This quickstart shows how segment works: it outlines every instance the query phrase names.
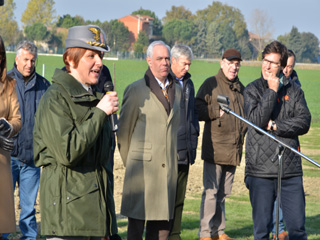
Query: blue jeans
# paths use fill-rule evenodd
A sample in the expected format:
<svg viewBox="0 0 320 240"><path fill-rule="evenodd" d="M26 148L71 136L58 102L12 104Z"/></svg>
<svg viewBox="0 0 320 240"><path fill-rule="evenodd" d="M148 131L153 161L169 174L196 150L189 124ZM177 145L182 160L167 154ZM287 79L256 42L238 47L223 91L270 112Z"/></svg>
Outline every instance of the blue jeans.
<svg viewBox="0 0 320 240"><path fill-rule="evenodd" d="M21 209L19 223L20 230L23 235L20 239L25 240L35 240L37 235L37 226L35 214L36 212L34 206L36 202L40 179L40 168L35 167L34 163L26 164L11 156L11 164L13 179L13 184L15 189L16 183L18 183L19 189L20 205Z"/></svg>
<svg viewBox="0 0 320 240"><path fill-rule="evenodd" d="M252 211L254 234L254 240L269 240L269 235L272 229L272 215L277 192L277 178L263 178L247 176L245 180L246 185L249 190L250 200L252 207ZM307 240L307 235L305 229L305 198L303 186L302 177L296 177L284 178L281 182L282 187L281 190L281 204L283 215L289 235L289 240Z"/></svg>
<svg viewBox="0 0 320 240"><path fill-rule="evenodd" d="M279 212L279 234L282 233L285 229L284 223L283 220L283 215L282 210L280 205ZM276 232L276 212L277 202L276 199L274 203L273 218L273 222L272 233L275 234Z"/></svg>

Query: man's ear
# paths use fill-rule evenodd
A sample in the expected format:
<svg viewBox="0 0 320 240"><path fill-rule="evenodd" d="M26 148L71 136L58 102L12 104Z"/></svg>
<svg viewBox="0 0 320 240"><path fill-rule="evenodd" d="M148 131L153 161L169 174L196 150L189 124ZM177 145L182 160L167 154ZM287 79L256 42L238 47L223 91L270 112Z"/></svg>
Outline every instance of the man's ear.
<svg viewBox="0 0 320 240"><path fill-rule="evenodd" d="M146 59L146 60L150 68L151 64L151 59L148 55Z"/></svg>

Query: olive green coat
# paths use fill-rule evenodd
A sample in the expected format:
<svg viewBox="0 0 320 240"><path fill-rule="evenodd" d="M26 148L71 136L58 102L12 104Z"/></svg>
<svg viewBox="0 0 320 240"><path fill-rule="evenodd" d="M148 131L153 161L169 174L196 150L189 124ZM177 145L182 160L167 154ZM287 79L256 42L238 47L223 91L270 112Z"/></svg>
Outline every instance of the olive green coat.
<svg viewBox="0 0 320 240"><path fill-rule="evenodd" d="M126 168L123 188L123 192L121 208L121 214L131 218L143 220L168 220L173 218L176 191L177 177L177 152L176 148L177 140L177 130L179 125L180 113L180 107L179 109L181 90L180 86L176 85L175 96L173 106L170 112L169 117L162 104L146 84L145 79L140 79L127 87L124 94L119 121L119 129L117 135L118 144L122 160Z"/></svg>
<svg viewBox="0 0 320 240"><path fill-rule="evenodd" d="M110 228L110 213L107 207L111 196L107 194L107 162L111 145L111 130L107 115L101 110L95 107L102 95L98 93L96 97L88 93L78 81L64 71L57 69L53 77L53 84L42 97L35 117L34 136L34 153L36 166L42 167L40 186L41 228L42 235L68 236L104 236L112 234Z"/></svg>

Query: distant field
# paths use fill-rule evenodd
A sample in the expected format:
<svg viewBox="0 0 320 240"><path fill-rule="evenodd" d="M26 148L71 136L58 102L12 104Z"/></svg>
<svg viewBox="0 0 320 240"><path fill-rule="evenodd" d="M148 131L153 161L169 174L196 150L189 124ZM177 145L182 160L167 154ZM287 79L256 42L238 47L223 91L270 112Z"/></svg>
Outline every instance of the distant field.
<svg viewBox="0 0 320 240"><path fill-rule="evenodd" d="M308 104L309 108L312 114L312 126L320 126L320 65L313 65L309 66L303 65L296 67ZM118 93L121 102L124 90L127 85L143 77L147 67L146 61L130 60L108 61L104 60L104 63L109 67L112 77L113 75L113 66L115 70L115 88ZM216 74L219 68L219 62L194 60L191 65L190 72L195 85L196 92L206 78ZM43 68L43 64L45 64L45 77L50 81L56 68L61 68L64 66L62 57L58 56L45 56L39 55L37 63L37 72L42 75ZM244 62L240 70L239 75L240 79L245 86L250 82L258 78L261 73L260 63ZM8 69L11 69L14 59L15 53L7 53L8 63Z"/></svg>

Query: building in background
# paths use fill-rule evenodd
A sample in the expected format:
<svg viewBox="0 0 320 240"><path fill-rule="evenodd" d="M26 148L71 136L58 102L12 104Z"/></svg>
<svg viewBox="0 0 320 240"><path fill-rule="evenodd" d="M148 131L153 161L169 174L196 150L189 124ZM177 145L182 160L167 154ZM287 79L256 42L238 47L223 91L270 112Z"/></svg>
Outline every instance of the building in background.
<svg viewBox="0 0 320 240"><path fill-rule="evenodd" d="M153 22L154 18L151 17L146 15L133 15L131 14L126 16L119 19L117 20L123 22L126 27L128 27L130 34L130 44L132 47L138 38L138 34L142 31L143 31L148 35L149 39L152 38L153 32Z"/></svg>

